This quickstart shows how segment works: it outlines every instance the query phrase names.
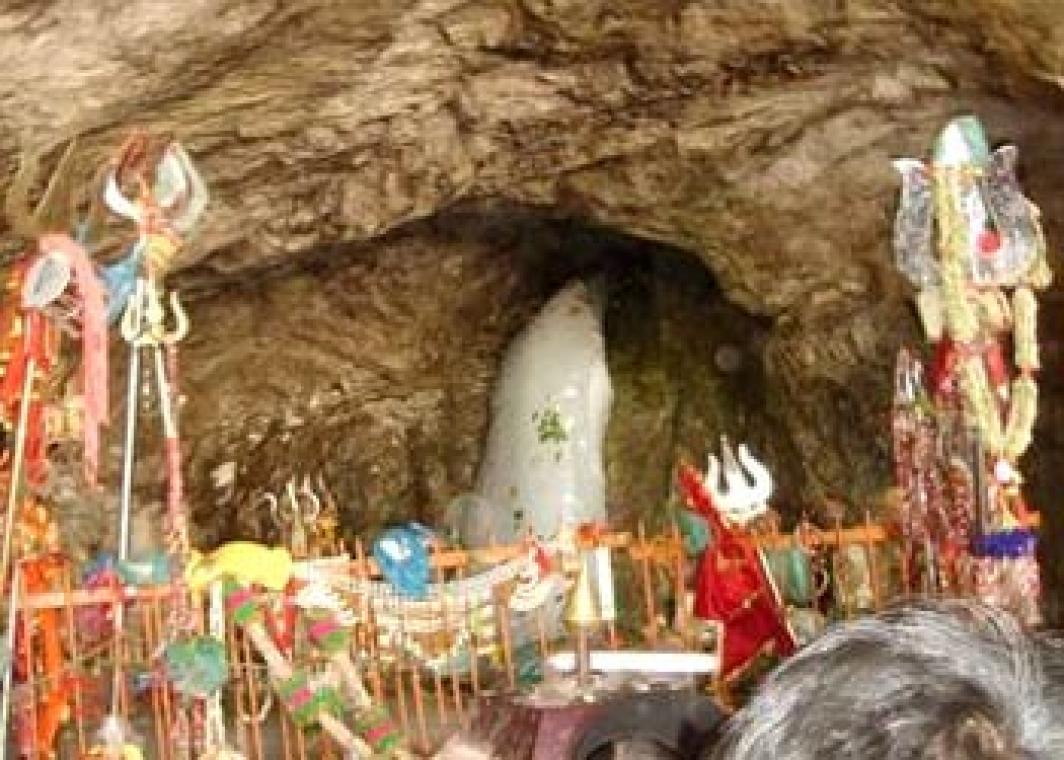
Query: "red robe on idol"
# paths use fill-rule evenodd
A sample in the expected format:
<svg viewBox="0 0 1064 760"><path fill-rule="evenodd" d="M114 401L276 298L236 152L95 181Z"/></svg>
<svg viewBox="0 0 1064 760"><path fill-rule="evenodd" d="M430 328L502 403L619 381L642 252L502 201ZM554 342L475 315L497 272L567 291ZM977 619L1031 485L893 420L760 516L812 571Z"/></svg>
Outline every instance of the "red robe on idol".
<svg viewBox="0 0 1064 760"><path fill-rule="evenodd" d="M714 505L699 473L688 465L682 465L679 477L688 507L699 513L708 520L713 532L713 540L702 554L696 575L694 613L698 618L719 622L723 638L719 645L721 677L727 680L739 674L761 653L771 653L786 657L796 650L796 641L785 620L785 614L779 603L753 540L739 528L727 525Z"/></svg>

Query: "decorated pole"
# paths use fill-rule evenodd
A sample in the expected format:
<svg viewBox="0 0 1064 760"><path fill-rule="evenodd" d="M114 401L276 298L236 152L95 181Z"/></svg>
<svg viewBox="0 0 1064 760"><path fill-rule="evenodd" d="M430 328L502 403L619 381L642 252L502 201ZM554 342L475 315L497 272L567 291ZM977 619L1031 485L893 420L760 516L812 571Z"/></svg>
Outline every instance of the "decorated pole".
<svg viewBox="0 0 1064 760"><path fill-rule="evenodd" d="M371 758L374 752L365 741L351 732L335 715L341 708L339 696L329 687L312 688L305 673L295 670L274 644L262 621L262 614L250 588L229 580L225 586L225 605L235 624L241 627L267 665L276 690L295 722L303 726L316 722L347 752L357 757Z"/></svg>
<svg viewBox="0 0 1064 760"><path fill-rule="evenodd" d="M22 466L25 455L25 448L29 415L29 409L36 367L32 354L27 361L21 394L14 449L12 457L11 472L8 488L8 496L5 517L2 556L0 562L0 588L8 575L8 570L11 560L11 550L15 519L21 493ZM23 330L30 329L27 322ZM14 599L15 595L13 591L10 598ZM9 633L14 629L8 628Z"/></svg>
<svg viewBox="0 0 1064 760"><path fill-rule="evenodd" d="M0 696L0 760L6 760L7 756L8 736L8 729L10 722L11 698L13 683L15 644L15 629L20 598L20 590L21 582L19 565L16 564L12 576L12 588L8 601L9 605L7 619L6 634L3 640L3 649L0 654L3 658L3 690Z"/></svg>
<svg viewBox="0 0 1064 760"><path fill-rule="evenodd" d="M128 559L130 544L130 524L135 447L138 397L137 393L140 371L140 347L136 344L134 336L123 333L130 345L128 372L126 420L123 449L118 536L118 560L123 561ZM138 279L137 293L142 291L143 281ZM127 314L131 314L134 305L131 303Z"/></svg>
<svg viewBox="0 0 1064 760"><path fill-rule="evenodd" d="M951 120L938 135L930 164L907 158L893 162L904 180L894 231L895 264L917 290L917 309L934 356L908 402L895 405L895 450L900 462L906 458L911 473L899 472L903 494L903 524L911 547L925 543L929 575L945 584L972 587L978 596L1010 606L1029 624L1037 624L1037 565L1034 558L1034 534L1025 526L1031 519L1021 492L1023 482L1019 462L1031 444L1037 408L1039 358L1036 330L1037 302L1034 293L1051 282L1038 209L1023 195L1016 177L1017 148L1007 145L991 151L979 120L966 116Z"/></svg>

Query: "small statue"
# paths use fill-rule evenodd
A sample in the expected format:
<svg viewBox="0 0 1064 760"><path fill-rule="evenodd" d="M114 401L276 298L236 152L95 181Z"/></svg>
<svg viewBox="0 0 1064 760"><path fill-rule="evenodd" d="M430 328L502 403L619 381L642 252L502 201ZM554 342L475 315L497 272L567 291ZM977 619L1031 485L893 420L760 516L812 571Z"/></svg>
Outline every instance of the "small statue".
<svg viewBox="0 0 1064 760"><path fill-rule="evenodd" d="M679 478L687 507L707 518L714 534L714 540L704 552L699 563L695 588L694 614L698 619L715 621L720 627L720 676L726 681L732 680L745 671L760 655L768 653L778 656L789 656L795 649L798 641L787 623L783 602L757 545L743 525L728 521L700 474L692 467L685 465L680 468Z"/></svg>

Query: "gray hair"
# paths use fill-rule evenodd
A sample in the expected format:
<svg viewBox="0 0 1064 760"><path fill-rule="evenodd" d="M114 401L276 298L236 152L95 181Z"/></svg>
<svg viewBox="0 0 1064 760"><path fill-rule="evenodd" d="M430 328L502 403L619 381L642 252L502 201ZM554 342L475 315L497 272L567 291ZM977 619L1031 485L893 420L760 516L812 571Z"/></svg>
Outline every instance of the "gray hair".
<svg viewBox="0 0 1064 760"><path fill-rule="evenodd" d="M1011 615L972 602L912 603L834 627L771 674L752 701L733 718L711 757L717 760L879 760L1035 760L1064 758L1064 646L1025 633Z"/></svg>

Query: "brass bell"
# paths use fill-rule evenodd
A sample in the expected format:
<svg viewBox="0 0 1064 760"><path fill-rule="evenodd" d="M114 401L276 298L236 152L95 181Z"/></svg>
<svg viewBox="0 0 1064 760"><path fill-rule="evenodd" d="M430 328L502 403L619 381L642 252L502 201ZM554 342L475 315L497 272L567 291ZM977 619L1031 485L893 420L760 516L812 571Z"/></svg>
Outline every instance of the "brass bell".
<svg viewBox="0 0 1064 760"><path fill-rule="evenodd" d="M581 563L580 570L576 584L570 597L567 612L567 620L572 626L588 627L601 623L601 614L597 598L593 590L588 565L585 558Z"/></svg>

